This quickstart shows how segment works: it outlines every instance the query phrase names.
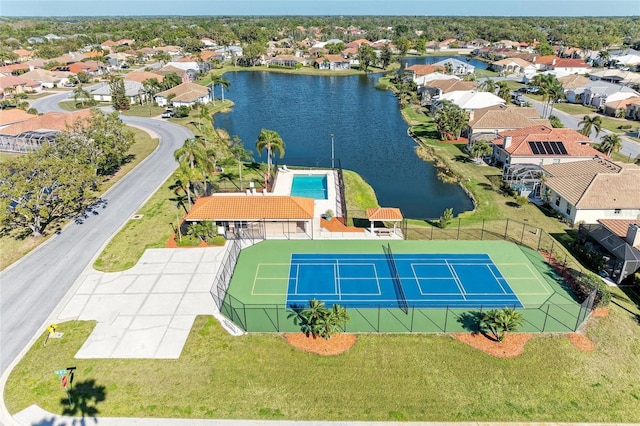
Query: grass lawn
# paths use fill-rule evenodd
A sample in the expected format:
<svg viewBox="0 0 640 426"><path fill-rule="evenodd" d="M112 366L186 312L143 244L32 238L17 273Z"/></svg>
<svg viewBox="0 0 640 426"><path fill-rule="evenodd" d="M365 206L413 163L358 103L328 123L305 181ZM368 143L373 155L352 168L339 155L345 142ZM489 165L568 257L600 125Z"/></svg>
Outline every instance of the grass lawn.
<svg viewBox="0 0 640 426"><path fill-rule="evenodd" d="M357 173L349 170L343 170L343 178L345 189L345 195L347 211L348 213L352 211L363 211L369 208L379 207L375 192L371 186Z"/></svg>
<svg viewBox="0 0 640 426"><path fill-rule="evenodd" d="M17 157L24 154L19 153L5 152L0 152L0 164L8 162Z"/></svg>
<svg viewBox="0 0 640 426"><path fill-rule="evenodd" d="M355 346L341 356L321 357L294 349L278 334L252 334L232 338L211 316L197 317L180 358L176 360L106 359L72 359L94 326L93 322L69 322L58 325L64 336L43 346L44 335L40 337L13 371L5 389L5 401L10 412L15 413L35 403L52 413L62 414L67 406L66 398L54 370L70 365L77 366L72 397L76 401L79 394L86 395L79 407L87 411L95 409L99 416L299 420L443 421L594 422L640 423L640 310L623 294L616 290L615 299L623 308L612 304L610 317L590 320L585 333L597 345L594 352L583 352L573 347L564 335L540 335L529 342L521 356L511 359L493 358L446 335L404 334L360 334ZM82 410L70 410L81 416Z"/></svg>
<svg viewBox="0 0 640 426"><path fill-rule="evenodd" d="M554 103L554 110L559 110L572 115L580 115L582 116L587 114L591 114L595 113L595 108L585 106L580 104L564 103Z"/></svg>
<svg viewBox="0 0 640 426"><path fill-rule="evenodd" d="M77 103L73 100L68 100L66 101L62 101L58 103L58 106L62 109L66 111L72 112L77 111L84 109L88 109L92 108L91 106L87 105L86 107L82 108L77 108L76 105ZM100 103L94 106L95 107L104 106L108 105L106 103L100 104Z"/></svg>
<svg viewBox="0 0 640 426"><path fill-rule="evenodd" d="M191 109L189 116L180 118L171 118L166 120L183 126L192 131L196 137L203 135L200 129L200 123L198 115L198 110ZM214 115L217 113L226 111L233 107L234 103L227 99L223 102L217 100L215 104L210 104L211 108L211 114Z"/></svg>
<svg viewBox="0 0 640 426"><path fill-rule="evenodd" d="M167 109L165 107L155 106L152 104L145 105L132 105L129 110L121 112L123 116L153 117L157 116L161 114Z"/></svg>
<svg viewBox="0 0 640 426"><path fill-rule="evenodd" d="M135 135L135 142L129 150L129 159L113 177L104 180L99 183L99 187L95 194L96 197L103 193L118 181L152 152L156 149L158 143L158 139L153 139L145 132L136 128L128 127ZM11 264L45 241L53 234L55 230L65 225L65 223L61 223L56 227L50 228L45 236L39 239L35 239L30 236L22 237L18 237L9 235L1 236L0 241L0 270L4 269ZM0 162L7 161L8 156L3 154L0 158Z"/></svg>

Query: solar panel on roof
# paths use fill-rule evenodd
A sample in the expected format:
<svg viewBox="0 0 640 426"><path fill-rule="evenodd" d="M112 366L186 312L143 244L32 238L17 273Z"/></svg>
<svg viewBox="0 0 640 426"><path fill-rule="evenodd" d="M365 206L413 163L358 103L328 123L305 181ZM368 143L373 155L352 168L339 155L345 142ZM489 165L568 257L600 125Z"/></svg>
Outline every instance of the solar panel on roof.
<svg viewBox="0 0 640 426"><path fill-rule="evenodd" d="M544 147L541 142L538 141L533 143L537 144L536 145L540 154L546 154Z"/></svg>
<svg viewBox="0 0 640 426"><path fill-rule="evenodd" d="M558 148L560 151L562 155L568 155L568 153L565 147L564 146L563 142L558 142Z"/></svg>
<svg viewBox="0 0 640 426"><path fill-rule="evenodd" d="M534 142L529 142L530 147L532 152L534 155L538 155L539 153L538 149Z"/></svg>
<svg viewBox="0 0 640 426"><path fill-rule="evenodd" d="M553 153L552 149L551 148L550 143L547 141L546 141L542 142L544 149L545 154L552 155Z"/></svg>
<svg viewBox="0 0 640 426"><path fill-rule="evenodd" d="M558 144L560 142L550 142L550 146L553 151L553 153L557 155L561 154L560 149L559 151Z"/></svg>

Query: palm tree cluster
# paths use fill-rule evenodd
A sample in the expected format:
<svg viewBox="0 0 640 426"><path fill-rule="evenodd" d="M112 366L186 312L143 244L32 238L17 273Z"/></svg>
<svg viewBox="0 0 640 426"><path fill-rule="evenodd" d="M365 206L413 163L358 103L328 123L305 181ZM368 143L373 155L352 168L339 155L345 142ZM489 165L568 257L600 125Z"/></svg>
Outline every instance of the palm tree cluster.
<svg viewBox="0 0 640 426"><path fill-rule="evenodd" d="M469 120L469 113L450 101L441 101L433 117L439 132L441 140L459 140L462 130L468 126Z"/></svg>
<svg viewBox="0 0 640 426"><path fill-rule="evenodd" d="M315 299L309 300L309 306L303 309L293 308L288 318L293 318L295 324L300 326L303 333L314 338L321 337L328 340L335 334L342 331L350 319L345 307L334 304L331 309L327 308L324 302Z"/></svg>
<svg viewBox="0 0 640 426"><path fill-rule="evenodd" d="M538 93L542 95L544 105L542 114L543 118L552 116L554 104L565 97L564 89L561 82L557 79L555 75L549 74L536 74L530 82L530 86L536 86L539 88Z"/></svg>
<svg viewBox="0 0 640 426"><path fill-rule="evenodd" d="M613 153L619 152L622 147L622 142L621 137L617 134L612 133L606 135L602 137L602 141L599 148L603 152L609 156Z"/></svg>

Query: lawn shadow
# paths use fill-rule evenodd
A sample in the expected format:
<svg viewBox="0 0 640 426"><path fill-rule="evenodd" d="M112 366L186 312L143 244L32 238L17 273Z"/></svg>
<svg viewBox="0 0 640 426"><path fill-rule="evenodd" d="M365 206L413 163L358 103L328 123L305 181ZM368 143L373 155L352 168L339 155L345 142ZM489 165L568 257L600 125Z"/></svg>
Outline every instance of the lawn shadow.
<svg viewBox="0 0 640 426"><path fill-rule="evenodd" d="M60 404L64 407L61 415L72 416L78 416L82 417L81 424L83 424L86 417L91 417L97 423L96 417L99 411L96 407L98 403L103 402L106 398L106 390L105 386L97 385L93 379L79 382L68 390L69 398L60 398Z"/></svg>

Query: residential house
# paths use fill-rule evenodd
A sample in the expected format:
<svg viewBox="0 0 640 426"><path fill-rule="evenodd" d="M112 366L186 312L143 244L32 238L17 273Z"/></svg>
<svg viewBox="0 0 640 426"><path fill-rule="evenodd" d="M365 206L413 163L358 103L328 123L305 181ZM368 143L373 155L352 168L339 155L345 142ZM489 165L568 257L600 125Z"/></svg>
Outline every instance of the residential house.
<svg viewBox="0 0 640 426"><path fill-rule="evenodd" d="M627 103L625 110L625 118L633 120L637 120L640 121L640 104L633 102L628 104Z"/></svg>
<svg viewBox="0 0 640 426"><path fill-rule="evenodd" d="M42 87L41 83L37 81L32 80L17 76L9 75L11 76L0 76L0 87L4 92L5 96L14 95L24 93L28 93L37 92L41 91Z"/></svg>
<svg viewBox="0 0 640 426"><path fill-rule="evenodd" d="M523 164L533 164L539 166L588 160L603 154L590 146L593 141L575 130L568 128L554 128L542 125L502 131L491 141L494 147L493 158L497 163L506 165Z"/></svg>
<svg viewBox="0 0 640 426"><path fill-rule="evenodd" d="M212 65L208 62L204 62L190 61L173 61L168 63L164 68L168 66L180 69L187 73L190 82L196 81L198 73L204 73L208 72L212 69Z"/></svg>
<svg viewBox="0 0 640 426"><path fill-rule="evenodd" d="M143 85L136 81L124 80L125 91L125 95L129 100L130 104L135 104L140 102L140 95L143 91ZM98 101L107 102L112 102L112 97L110 85L107 83L105 83L100 86L90 91L90 93L94 100Z"/></svg>
<svg viewBox="0 0 640 426"><path fill-rule="evenodd" d="M29 64L25 63L21 63L19 64L13 64L2 66L0 66L0 75L4 75L7 76L12 75L17 76L26 72L30 70Z"/></svg>
<svg viewBox="0 0 640 426"><path fill-rule="evenodd" d="M629 98L608 102L604 104L603 114L608 116L622 118L626 116L627 106L631 104L640 105L640 97L632 97Z"/></svg>
<svg viewBox="0 0 640 426"><path fill-rule="evenodd" d="M516 58L507 58L496 61L491 63L491 67L494 71L502 73L520 73L531 74L536 72L535 66L529 62L528 62L523 59L515 57Z"/></svg>
<svg viewBox="0 0 640 426"><path fill-rule="evenodd" d="M590 79L594 80L598 80L625 85L640 84L640 74L634 72L617 69L603 69L590 73Z"/></svg>
<svg viewBox="0 0 640 426"><path fill-rule="evenodd" d="M580 224L578 232L578 243L601 254L605 263L603 269L600 274L618 284L628 281L628 284L633 284L634 274L640 270L640 219L599 219L596 224Z"/></svg>
<svg viewBox="0 0 640 426"><path fill-rule="evenodd" d="M350 60L346 59L339 55L328 54L319 58L314 61L314 67L323 70L346 70L350 69Z"/></svg>
<svg viewBox="0 0 640 426"><path fill-rule="evenodd" d="M632 49L626 49L624 50L616 51L612 51L610 55L610 60L613 61L620 66L631 67L640 65L640 51Z"/></svg>
<svg viewBox="0 0 640 426"><path fill-rule="evenodd" d="M602 81L591 81L583 86L568 90L565 92L568 101L572 103L580 103L584 105L591 105L598 107L608 102L639 96L640 94L629 87Z"/></svg>
<svg viewBox="0 0 640 426"><path fill-rule="evenodd" d="M520 43L516 41L508 40L500 40L492 45L493 47L507 49L513 49L519 46Z"/></svg>
<svg viewBox="0 0 640 426"><path fill-rule="evenodd" d="M209 88L193 83L183 83L165 91L156 94L155 99L159 106L167 106L170 102L175 106L192 106L196 104L207 104L211 101Z"/></svg>
<svg viewBox="0 0 640 426"><path fill-rule="evenodd" d="M67 65L85 60L89 57L84 54L77 52L70 52L52 59L52 61L62 64L66 64Z"/></svg>
<svg viewBox="0 0 640 426"><path fill-rule="evenodd" d="M304 65L305 61L304 58L298 57L291 55L278 55L272 58L271 58L266 61L268 67L276 67L295 68Z"/></svg>
<svg viewBox="0 0 640 426"><path fill-rule="evenodd" d="M443 93L437 102L446 101L450 101L466 111L470 111L497 105L505 105L505 100L489 92L479 92L475 90L465 91L454 91L447 93ZM437 108L437 103L434 103L432 109Z"/></svg>
<svg viewBox="0 0 640 426"><path fill-rule="evenodd" d="M417 84L420 79L425 76L436 72L440 72L444 74L445 70L443 66L437 66L429 64L414 64L414 65L407 67L400 71L404 77L405 75Z"/></svg>
<svg viewBox="0 0 640 426"><path fill-rule="evenodd" d="M457 91L469 91L477 89L478 85L476 82L468 81L464 81L457 79L443 79L439 80L431 80L418 87L418 94L421 100L422 105L431 105L432 102L440 98L441 94Z"/></svg>
<svg viewBox="0 0 640 426"><path fill-rule="evenodd" d="M200 41L206 48L213 47L217 46L217 45L216 41L210 38L206 37L202 37L201 39L200 37Z"/></svg>
<svg viewBox="0 0 640 426"><path fill-rule="evenodd" d="M78 120L87 118L91 115L91 110L83 110L70 113L51 112L40 115L33 115L28 119L16 122L0 129L0 151L17 152L28 152L36 150L45 142L53 142L56 136L67 127Z"/></svg>
<svg viewBox="0 0 640 426"><path fill-rule="evenodd" d="M30 79L41 83L42 88L50 88L59 87L67 83L71 75L69 72L61 71L52 71L41 69L33 69L22 75L21 77Z"/></svg>
<svg viewBox="0 0 640 426"><path fill-rule="evenodd" d="M18 61L22 62L26 61L30 59L34 56L35 52L31 50L21 49L16 49L12 51L14 52L13 53L17 55L17 57Z"/></svg>
<svg viewBox="0 0 640 426"><path fill-rule="evenodd" d="M164 79L164 75L158 74L154 72L148 71L133 71L128 73L124 77L124 81L135 81L141 83L147 80L156 79L161 84Z"/></svg>
<svg viewBox="0 0 640 426"><path fill-rule="evenodd" d="M552 68L556 73L565 74L587 74L592 71L592 67L583 60L581 59L559 58L553 60L556 61L552 63Z"/></svg>
<svg viewBox="0 0 640 426"><path fill-rule="evenodd" d="M567 218L574 224L578 222L592 224L603 219L628 219L635 220L640 217L640 167L634 164L613 162L603 158L597 157L590 160L545 165L541 166L547 176L542 185L542 192L549 201L552 208Z"/></svg>
<svg viewBox="0 0 640 426"><path fill-rule="evenodd" d="M490 46L491 43L489 41L479 38L478 38L471 40L467 45L468 48L477 48L486 47Z"/></svg>
<svg viewBox="0 0 640 426"><path fill-rule="evenodd" d="M269 193L253 195L235 194L221 195L215 194L211 196L199 198L185 217L186 222L214 221L218 226L224 227L226 234L245 233L258 233L262 236L268 235L274 238L313 238L314 200L309 198L281 195L273 195Z"/></svg>
<svg viewBox="0 0 640 426"><path fill-rule="evenodd" d="M243 55L243 51L242 47L238 46L226 46L216 49L215 52L216 52L223 55L225 59L229 59L242 57Z"/></svg>
<svg viewBox="0 0 640 426"><path fill-rule="evenodd" d="M190 75L184 70L171 65L166 65L159 69L153 70L153 73L165 76L171 73L178 75L181 79L183 83L190 83Z"/></svg>
<svg viewBox="0 0 640 426"><path fill-rule="evenodd" d="M77 74L83 72L91 76L98 76L102 74L104 69L106 68L104 63L95 61L88 61L86 62L82 62L74 63L62 66L55 67L53 70L56 71L64 71L68 72L72 74Z"/></svg>
<svg viewBox="0 0 640 426"><path fill-rule="evenodd" d="M30 119L34 117L34 115L30 114L23 110L15 108L10 109L0 109L0 130L10 125Z"/></svg>
<svg viewBox="0 0 640 426"><path fill-rule="evenodd" d="M562 85L565 92L571 89L575 89L583 86L587 84L592 80L582 75L576 74L571 74L573 75L568 75L556 78Z"/></svg>
<svg viewBox="0 0 640 426"><path fill-rule="evenodd" d="M467 135L470 145L480 140L491 141L501 132L514 129L531 128L542 125L551 127L549 120L540 118L537 110L533 107L519 107L511 105L495 105L488 107L470 111L468 128L463 134Z"/></svg>
<svg viewBox="0 0 640 426"><path fill-rule="evenodd" d="M471 74L475 73L475 67L472 65L470 63L453 58L449 58L435 63L432 65L437 66L442 66L446 71L449 66L452 74L460 76Z"/></svg>

